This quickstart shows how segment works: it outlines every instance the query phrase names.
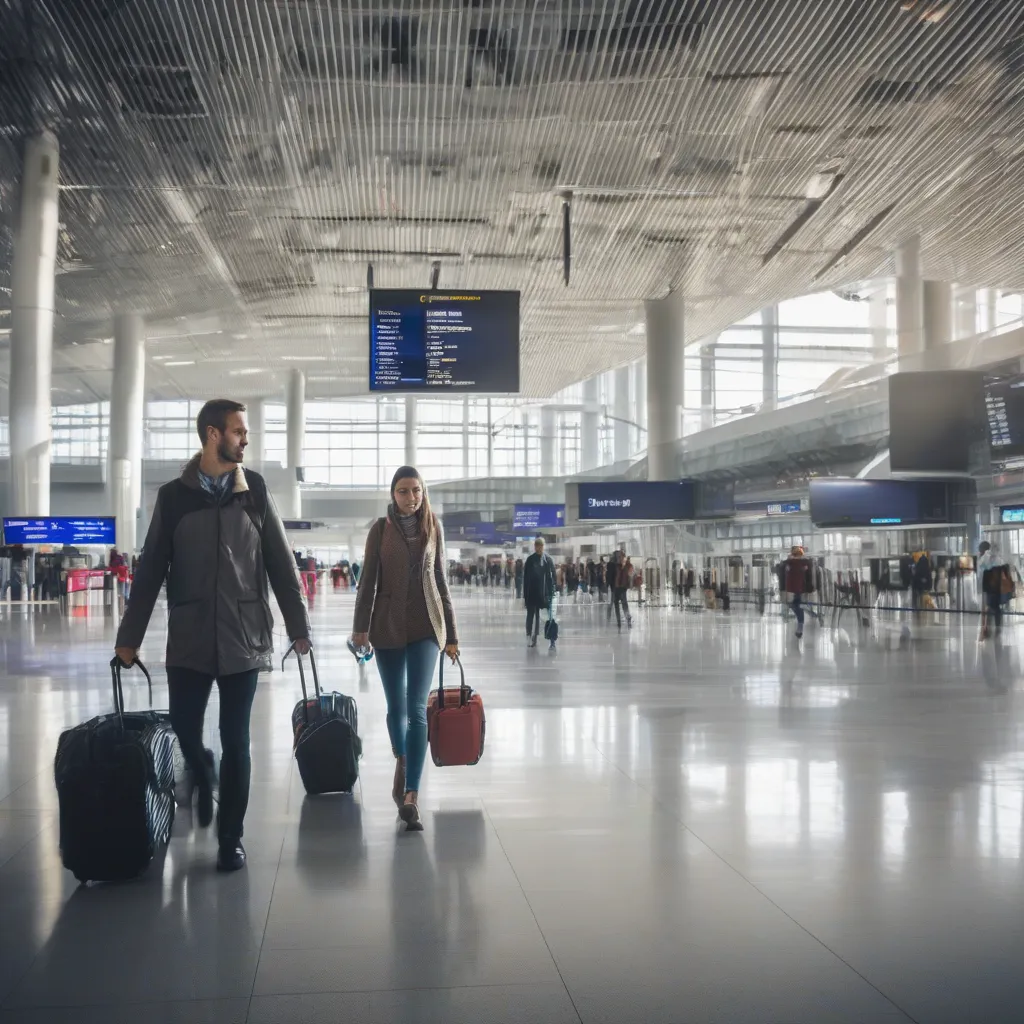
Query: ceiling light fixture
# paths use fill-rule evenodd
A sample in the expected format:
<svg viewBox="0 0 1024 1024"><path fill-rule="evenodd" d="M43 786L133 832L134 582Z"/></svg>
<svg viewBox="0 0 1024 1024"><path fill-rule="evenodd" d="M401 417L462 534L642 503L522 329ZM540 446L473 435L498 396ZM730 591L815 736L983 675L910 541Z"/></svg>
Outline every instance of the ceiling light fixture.
<svg viewBox="0 0 1024 1024"><path fill-rule="evenodd" d="M245 368L228 371L229 376L248 376L260 374L265 372L263 368L259 367L252 367L250 368Z"/></svg>
<svg viewBox="0 0 1024 1024"><path fill-rule="evenodd" d="M167 367L173 367L190 366L195 365L195 360L183 360L181 361L171 361L163 363Z"/></svg>

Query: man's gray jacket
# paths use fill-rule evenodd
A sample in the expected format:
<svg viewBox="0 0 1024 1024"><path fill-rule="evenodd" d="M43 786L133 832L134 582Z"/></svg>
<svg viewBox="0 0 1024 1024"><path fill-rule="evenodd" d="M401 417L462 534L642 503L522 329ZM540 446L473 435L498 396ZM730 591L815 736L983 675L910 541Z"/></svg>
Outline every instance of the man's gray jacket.
<svg viewBox="0 0 1024 1024"><path fill-rule="evenodd" d="M161 487L126 609L117 634L117 647L140 648L160 589L166 577L169 615L166 660L167 667L182 667L217 676L271 668L273 624L269 603L268 577L284 617L290 640L309 637L309 624L294 561L282 525L261 475L237 466L232 485L221 500L205 490L199 481L199 455L190 461L179 478Z"/></svg>

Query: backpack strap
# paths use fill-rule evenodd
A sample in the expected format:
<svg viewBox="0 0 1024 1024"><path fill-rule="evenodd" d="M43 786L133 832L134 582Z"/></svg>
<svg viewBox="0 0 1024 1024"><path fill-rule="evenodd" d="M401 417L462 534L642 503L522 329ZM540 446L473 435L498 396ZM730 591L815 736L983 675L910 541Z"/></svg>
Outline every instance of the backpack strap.
<svg viewBox="0 0 1024 1024"><path fill-rule="evenodd" d="M257 474L244 470L246 481L249 487L248 494L251 499L243 504L246 512L260 536L262 536L268 508L268 493L265 480Z"/></svg>

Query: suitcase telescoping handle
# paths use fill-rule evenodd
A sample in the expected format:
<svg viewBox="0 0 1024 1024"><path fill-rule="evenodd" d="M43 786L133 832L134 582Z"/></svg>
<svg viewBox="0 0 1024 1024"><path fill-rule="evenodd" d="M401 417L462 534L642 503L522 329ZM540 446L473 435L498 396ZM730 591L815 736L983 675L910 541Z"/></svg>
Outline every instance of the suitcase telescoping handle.
<svg viewBox="0 0 1024 1024"><path fill-rule="evenodd" d="M308 710L306 706L308 698L304 672L303 659L294 648L297 641L292 643L282 659L282 672L284 668L284 664L289 654L295 653L298 666L303 698L304 715L308 725ZM316 698L320 700L321 692L314 654L311 645L309 655Z"/></svg>
<svg viewBox="0 0 1024 1024"><path fill-rule="evenodd" d="M460 707L465 706L471 694L471 688L467 685L465 677L465 672L460 658L456 657L456 662L460 672ZM445 655L442 650L440 662L438 700L438 708L442 710L445 706L444 685L444 663Z"/></svg>
<svg viewBox="0 0 1024 1024"><path fill-rule="evenodd" d="M131 668L137 666L143 673L147 681L149 702L151 707L153 698L152 689L152 680L150 674L140 659L136 657L130 665L125 666L116 654L110 662L115 710L123 728L124 699L121 681L121 668Z"/></svg>

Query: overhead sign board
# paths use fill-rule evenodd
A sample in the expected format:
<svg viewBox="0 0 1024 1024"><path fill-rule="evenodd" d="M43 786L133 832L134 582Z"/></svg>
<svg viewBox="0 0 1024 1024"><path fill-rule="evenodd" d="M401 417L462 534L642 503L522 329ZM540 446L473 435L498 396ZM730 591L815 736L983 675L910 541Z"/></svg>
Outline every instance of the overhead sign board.
<svg viewBox="0 0 1024 1024"><path fill-rule="evenodd" d="M695 489L692 481L615 481L616 482L580 483L574 486L578 494L578 517L580 521L602 521L615 522L638 521L682 521L695 519Z"/></svg>
<svg viewBox="0 0 1024 1024"><path fill-rule="evenodd" d="M513 532L528 531L540 529L555 529L565 526L565 504L547 504L517 504L513 507L512 526Z"/></svg>
<svg viewBox="0 0 1024 1024"><path fill-rule="evenodd" d="M57 544L70 545L115 545L115 517L81 518L77 517L9 518L4 517L3 522L4 542L9 545Z"/></svg>

